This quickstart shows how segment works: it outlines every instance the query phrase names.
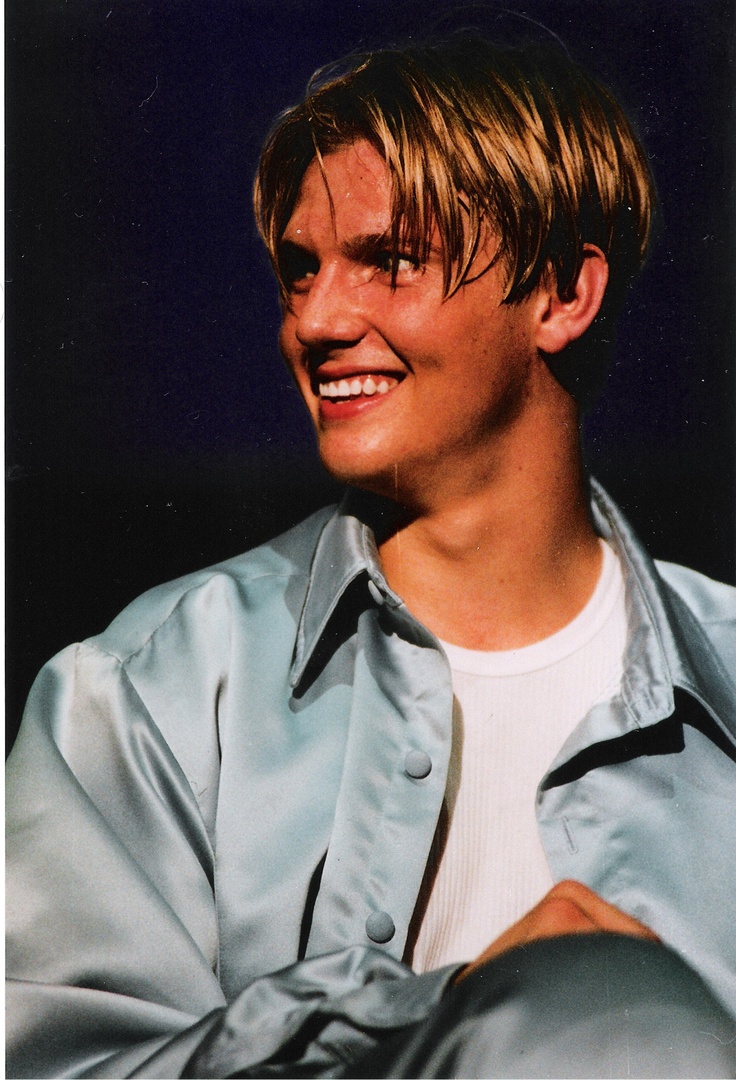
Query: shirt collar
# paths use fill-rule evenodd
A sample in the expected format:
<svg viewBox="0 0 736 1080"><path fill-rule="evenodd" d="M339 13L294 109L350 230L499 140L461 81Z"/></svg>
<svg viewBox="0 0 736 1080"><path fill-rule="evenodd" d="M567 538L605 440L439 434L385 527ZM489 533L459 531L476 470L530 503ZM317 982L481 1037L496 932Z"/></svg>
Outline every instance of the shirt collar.
<svg viewBox="0 0 736 1080"><path fill-rule="evenodd" d="M674 708L674 686L680 686L699 700L734 739L736 735L736 718L731 696L703 630L686 607L674 617L673 602L653 562L614 502L597 482L591 478L591 503L596 530L611 544L621 560L627 591L627 614L629 629L622 694L634 726L647 726L670 716ZM363 574L373 600L392 609L403 608L403 602L388 586L379 562L375 531L383 526L389 511L386 504L350 489L325 526L316 547L298 630L290 680L292 687L297 686L328 623L350 584Z"/></svg>
<svg viewBox="0 0 736 1080"><path fill-rule="evenodd" d="M306 596L297 633L295 652L289 682L293 688L298 685L308 665L313 652L335 610L350 584L361 575L366 574L368 586L375 601L396 609L404 604L390 588L381 569L374 530L368 523L380 524L381 509L371 499L349 489L342 501L324 527L315 550Z"/></svg>
<svg viewBox="0 0 736 1080"><path fill-rule="evenodd" d="M613 546L621 560L627 592L628 645L624 659L623 700L638 726L653 724L671 715L674 709L674 688L679 686L701 703L733 742L736 738L736 711L730 686L716 654L703 629L686 603L664 582L653 561L614 502L597 481L591 479L592 510L597 531Z"/></svg>

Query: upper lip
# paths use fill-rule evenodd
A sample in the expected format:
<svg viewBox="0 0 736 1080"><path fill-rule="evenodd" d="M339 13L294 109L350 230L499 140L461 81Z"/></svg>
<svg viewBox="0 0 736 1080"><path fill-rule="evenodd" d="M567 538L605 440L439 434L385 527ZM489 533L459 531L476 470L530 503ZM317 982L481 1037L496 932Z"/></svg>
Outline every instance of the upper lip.
<svg viewBox="0 0 736 1080"><path fill-rule="evenodd" d="M350 380L355 378L362 379L372 376L376 378L386 377L401 381L407 373L405 369L392 369L378 363L371 365L366 364L360 365L353 363L336 363L327 362L311 373L312 386L316 388L319 384L335 382L342 380Z"/></svg>

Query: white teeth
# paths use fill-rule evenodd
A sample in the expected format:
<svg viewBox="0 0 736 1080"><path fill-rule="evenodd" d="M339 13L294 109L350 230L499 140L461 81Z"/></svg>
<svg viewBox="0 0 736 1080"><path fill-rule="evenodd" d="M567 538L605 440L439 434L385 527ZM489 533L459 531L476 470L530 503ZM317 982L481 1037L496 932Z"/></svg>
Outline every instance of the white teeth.
<svg viewBox="0 0 736 1080"><path fill-rule="evenodd" d="M364 377L354 377L350 380L344 379L324 383L319 383L318 390L320 397L333 399L338 398L351 398L363 395L370 396L377 394L385 394L397 384L397 380L389 377L381 377L378 381L371 375Z"/></svg>

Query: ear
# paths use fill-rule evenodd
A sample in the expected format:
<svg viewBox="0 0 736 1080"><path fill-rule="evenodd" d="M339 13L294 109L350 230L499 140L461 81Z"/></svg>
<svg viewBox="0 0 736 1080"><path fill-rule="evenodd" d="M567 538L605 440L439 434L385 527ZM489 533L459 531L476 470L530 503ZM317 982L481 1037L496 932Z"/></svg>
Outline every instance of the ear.
<svg viewBox="0 0 736 1080"><path fill-rule="evenodd" d="M583 263L571 294L564 299L558 295L553 280L548 288L542 287L540 297L541 307L536 336L536 345L544 353L552 354L560 352L571 342L582 336L598 314L608 281L608 263L602 251L594 245L586 244L583 250Z"/></svg>

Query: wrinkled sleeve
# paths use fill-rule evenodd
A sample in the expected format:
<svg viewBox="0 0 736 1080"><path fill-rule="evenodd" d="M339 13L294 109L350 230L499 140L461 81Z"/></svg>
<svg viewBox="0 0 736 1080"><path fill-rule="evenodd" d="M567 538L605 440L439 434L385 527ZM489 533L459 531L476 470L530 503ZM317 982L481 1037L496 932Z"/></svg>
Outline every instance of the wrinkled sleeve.
<svg viewBox="0 0 736 1080"><path fill-rule="evenodd" d="M21 731L7 767L7 974L8 1077L222 1076L250 1070L257 1076L266 1062L300 1060L312 1075L335 1075L351 1054L370 1047L378 1032L420 1021L440 998L455 968L418 977L380 951L361 946L307 961L253 981L229 1004L217 980L218 944L213 850L198 804L181 767L115 657L87 644L65 650L43 670L32 690Z"/></svg>

